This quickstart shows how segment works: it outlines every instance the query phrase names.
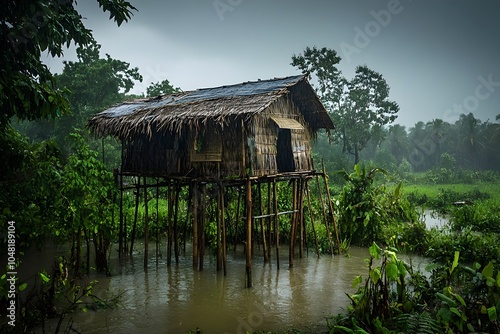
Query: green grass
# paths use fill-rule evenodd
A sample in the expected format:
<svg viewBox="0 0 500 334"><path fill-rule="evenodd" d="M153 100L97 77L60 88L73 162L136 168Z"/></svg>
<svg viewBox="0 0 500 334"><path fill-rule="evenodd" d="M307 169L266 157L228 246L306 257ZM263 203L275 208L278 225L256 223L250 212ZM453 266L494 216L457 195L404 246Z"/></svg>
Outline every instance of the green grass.
<svg viewBox="0 0 500 334"><path fill-rule="evenodd" d="M500 183L479 183L475 184L417 184L403 185L403 190L405 194L414 193L421 195L425 195L429 198L436 198L440 196L445 191L453 192L466 195L475 192L479 191L481 193L488 194L490 199L500 201L500 193L498 190L500 187Z"/></svg>

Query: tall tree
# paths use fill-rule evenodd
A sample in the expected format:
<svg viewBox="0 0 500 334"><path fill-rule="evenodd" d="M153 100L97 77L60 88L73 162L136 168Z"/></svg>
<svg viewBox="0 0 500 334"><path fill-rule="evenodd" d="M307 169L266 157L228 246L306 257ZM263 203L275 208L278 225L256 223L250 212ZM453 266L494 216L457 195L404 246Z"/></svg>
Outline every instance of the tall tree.
<svg viewBox="0 0 500 334"><path fill-rule="evenodd" d="M168 79L166 79L161 82L153 83L152 81L151 84L146 90L146 93L147 97L154 97L162 95L166 95L176 93L181 91L181 89L177 87L176 89L171 83L170 83Z"/></svg>
<svg viewBox="0 0 500 334"><path fill-rule="evenodd" d="M306 73L314 74L319 86L316 91L329 111L338 130L335 137L342 142L343 151L353 155L355 164L359 162L359 155L371 138L373 129L392 123L396 119L399 106L394 102L389 100L389 86L381 74L370 69L366 66L357 66L353 80L346 80L336 66L341 59L334 50L325 48L319 49L315 48L306 48L303 54L293 55L291 64Z"/></svg>
<svg viewBox="0 0 500 334"><path fill-rule="evenodd" d="M433 152L428 152L435 157L435 164L438 165L442 152L441 147L443 143L447 140L447 134L449 126L449 123L445 122L441 119L433 119L432 121L428 122L426 126L426 130L430 130L428 134L433 144Z"/></svg>
<svg viewBox="0 0 500 334"><path fill-rule="evenodd" d="M475 118L473 114L470 113L466 115L461 113L458 123L460 136L460 146L462 149L463 159L468 162L469 166L475 169L479 168L479 151L485 147L483 141L481 127L481 122L479 119Z"/></svg>
<svg viewBox="0 0 500 334"><path fill-rule="evenodd" d="M77 46L85 46L90 44L93 40L92 32L84 26L82 17L75 8L76 0L3 0L0 15L0 62L2 66L0 73L0 131L4 130L13 116L23 120L46 119L53 118L68 111L68 106L64 89L58 88L53 75L42 61L42 54L46 52L54 57L63 55L63 47L68 46L73 42ZM136 9L128 1L120 0L96 0L100 7L119 25L129 20Z"/></svg>
<svg viewBox="0 0 500 334"><path fill-rule="evenodd" d="M389 132L388 139L389 150L399 163L401 163L404 157L408 156L410 144L409 143L408 135L404 126L398 124L390 125L388 132Z"/></svg>

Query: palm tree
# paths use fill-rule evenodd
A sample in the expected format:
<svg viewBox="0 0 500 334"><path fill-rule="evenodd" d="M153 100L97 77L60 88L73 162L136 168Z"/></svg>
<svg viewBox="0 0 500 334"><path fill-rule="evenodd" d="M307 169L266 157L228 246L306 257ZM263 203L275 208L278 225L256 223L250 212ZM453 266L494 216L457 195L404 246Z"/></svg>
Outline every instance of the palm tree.
<svg viewBox="0 0 500 334"><path fill-rule="evenodd" d="M389 127L389 133L388 138L389 150L397 160L399 164L404 157L408 155L409 151L410 143L406 130L405 126L400 125L396 124Z"/></svg>
<svg viewBox="0 0 500 334"><path fill-rule="evenodd" d="M478 169L478 154L481 148L485 147L483 143L482 132L480 126L481 122L478 118L477 120L471 112L467 115L464 114L460 115L459 123L460 129L461 142L463 146L466 156L465 155L466 160L470 161L471 165L474 169Z"/></svg>
<svg viewBox="0 0 500 334"><path fill-rule="evenodd" d="M430 131L430 139L434 145L435 164L438 164L440 159L441 153L441 144L447 140L447 127L448 123L445 122L441 119L434 119L427 123L426 130L429 129Z"/></svg>

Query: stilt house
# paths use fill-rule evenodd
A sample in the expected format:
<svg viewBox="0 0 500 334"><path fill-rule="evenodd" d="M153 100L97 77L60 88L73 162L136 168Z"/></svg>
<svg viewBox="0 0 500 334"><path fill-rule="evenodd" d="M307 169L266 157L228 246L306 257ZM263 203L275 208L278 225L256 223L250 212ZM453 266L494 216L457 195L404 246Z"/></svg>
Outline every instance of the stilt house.
<svg viewBox="0 0 500 334"><path fill-rule="evenodd" d="M118 173L120 182L120 210L119 255L128 250L126 221L123 217L123 190L135 188L136 208L130 244L130 254L132 254L140 192L144 189L145 222L144 267L148 266L148 187L159 187L159 180L163 179L162 187L167 187L169 195L176 192L177 196L169 196L167 264L170 264L172 243L178 261L178 248L177 208L179 204L179 192L182 187L189 186L188 212L191 216L193 251L193 267L203 268L205 241L205 210L207 203L206 186L210 184L217 194L210 199L217 202L217 269L226 271L226 252L225 193L228 188L238 187L237 217L233 222L234 239L241 220L245 221L246 278L248 287L252 286L251 273L252 241L253 227L260 220L265 262L270 256L271 243L275 244L277 265L279 270L279 215L290 215L289 267L293 266L294 247L296 239L301 257L304 244L303 202L308 180L318 175L314 169L311 154L311 142L320 129L331 130L334 126L327 112L304 75L263 80L213 88L202 89L145 99L136 99L116 105L94 116L87 123L92 132L99 137L113 136L122 142L122 156L121 167ZM290 181L293 186L290 192L291 211L278 212L276 181ZM267 213L263 213L261 185L267 183L268 189L267 202ZM255 186L259 195L258 215L253 214L252 190ZM240 198L243 193L246 198L244 216L239 216ZM134 185L124 185L123 177L134 176ZM268 220L267 228L263 223L263 218ZM296 238L295 225L299 232ZM271 219L274 227L271 232Z"/></svg>
<svg viewBox="0 0 500 334"><path fill-rule="evenodd" d="M331 130L334 126L327 112L304 75L267 80L263 80L213 88L202 89L146 99L137 99L116 105L92 117L87 124L98 137L113 136L122 141L122 161L121 172L127 175L182 178L217 179L275 175L281 173L309 171L313 169L311 157L311 140L320 129Z"/></svg>

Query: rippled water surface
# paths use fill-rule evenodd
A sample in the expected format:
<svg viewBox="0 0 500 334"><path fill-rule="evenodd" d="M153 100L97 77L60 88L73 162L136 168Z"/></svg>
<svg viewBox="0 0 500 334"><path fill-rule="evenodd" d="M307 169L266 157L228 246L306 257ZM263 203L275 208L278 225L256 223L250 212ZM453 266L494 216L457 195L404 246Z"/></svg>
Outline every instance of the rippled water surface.
<svg viewBox="0 0 500 334"><path fill-rule="evenodd" d="M254 255L252 270L253 288L245 288L245 257L242 250L228 251L227 276L216 270L214 259L207 256L205 260L205 268L202 272L193 270L190 252L180 258L180 263L167 266L165 258L158 258L158 264L152 253L147 272L144 272L142 254L123 260L111 259L112 277L98 277L99 283L96 289L96 294L103 297L121 293L121 307L111 310L103 310L73 314L73 328L83 333L182 333L199 328L205 333L242 333L260 330L280 330L293 327L304 329L313 326L326 329L325 317L342 312L349 302L345 293L353 292L352 283L355 277L366 272L365 258L369 255L366 248L350 248L349 257L324 255L319 259L311 251L307 257L295 259L293 268L288 268L288 256L284 246L280 250L280 271L276 267L276 259L272 258L270 263L264 264L260 255Z"/></svg>

